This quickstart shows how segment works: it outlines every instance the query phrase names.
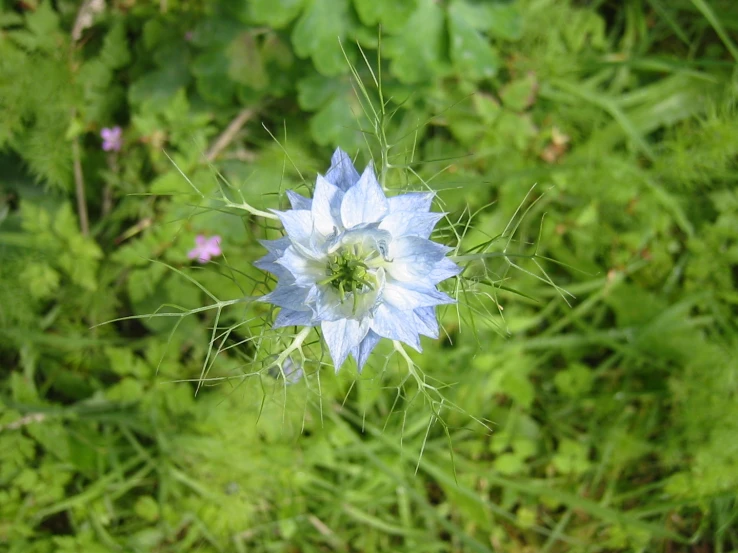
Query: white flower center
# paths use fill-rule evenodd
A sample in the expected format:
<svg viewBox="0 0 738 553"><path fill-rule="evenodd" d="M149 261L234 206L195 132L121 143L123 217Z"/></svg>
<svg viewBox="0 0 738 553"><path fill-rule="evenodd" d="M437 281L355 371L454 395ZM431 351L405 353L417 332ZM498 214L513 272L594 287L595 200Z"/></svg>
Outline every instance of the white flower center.
<svg viewBox="0 0 738 553"><path fill-rule="evenodd" d="M383 281L384 271L380 269L389 262L388 255L388 241L392 238L387 232L374 229L363 229L355 231L347 231L337 235L332 239L326 259L325 277L316 284L329 287L337 294L341 304L350 298L352 306L351 313L354 317L372 306Z"/></svg>

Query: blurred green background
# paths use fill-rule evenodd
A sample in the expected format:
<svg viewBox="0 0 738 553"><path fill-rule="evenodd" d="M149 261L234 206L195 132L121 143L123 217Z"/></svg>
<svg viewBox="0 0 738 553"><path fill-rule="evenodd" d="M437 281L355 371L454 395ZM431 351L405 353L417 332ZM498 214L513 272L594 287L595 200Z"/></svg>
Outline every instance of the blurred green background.
<svg viewBox="0 0 738 553"><path fill-rule="evenodd" d="M326 552L447 552L738 551L738 4L733 0L116 0L0 1L0 550L16 552ZM499 269L497 283L465 278L464 309L443 311L445 339L424 342L425 353L413 357L446 397L467 413L441 408L442 425L387 348L378 350L362 376L349 364L336 377L327 365L291 387L265 374L247 379L261 357L279 351L279 343L254 350L253 339L267 334L266 307L250 305L183 318L132 319L95 327L111 319L154 312L164 303L193 308L213 303L201 287L224 301L266 291L264 276L250 264L265 252L256 241L274 231L217 198L224 179L260 209L284 205L284 189L307 190L337 145L357 156L361 168L377 150L346 57L369 88L379 70L388 111L387 138L393 148L391 188L417 188L426 179L464 235L460 252L501 234L519 206L530 208L513 237L514 251L539 251L520 267L573 293L569 306L554 288L524 271ZM214 325L232 325L209 375L224 379L195 393L201 372ZM186 257L197 235L221 235L223 255L202 266Z"/></svg>

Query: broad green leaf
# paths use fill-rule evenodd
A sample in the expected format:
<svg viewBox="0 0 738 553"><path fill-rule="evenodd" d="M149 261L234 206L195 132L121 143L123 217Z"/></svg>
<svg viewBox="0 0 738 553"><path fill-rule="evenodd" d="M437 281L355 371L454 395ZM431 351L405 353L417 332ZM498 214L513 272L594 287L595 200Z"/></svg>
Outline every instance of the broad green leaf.
<svg viewBox="0 0 738 553"><path fill-rule="evenodd" d="M337 95L313 116L310 121L310 129L313 137L318 144L329 146L339 144L344 148L348 150L359 148L365 144L360 128L362 116L358 102L352 92L342 95Z"/></svg>
<svg viewBox="0 0 738 553"><path fill-rule="evenodd" d="M485 32L493 38L497 38L505 40L518 40L522 34L522 19L518 7L515 3L502 3L490 1L475 2L463 0L454 2L454 9L476 30Z"/></svg>
<svg viewBox="0 0 738 553"><path fill-rule="evenodd" d="M128 45L128 38L126 35L126 26L122 23L116 23L106 35L104 40L102 49L99 56L102 62L110 69L117 69L121 68L129 63L131 58Z"/></svg>
<svg viewBox="0 0 738 553"><path fill-rule="evenodd" d="M576 364L563 371L558 372L554 378L554 382L557 388L563 395L573 398L579 397L587 393L591 389L593 378L592 371L585 366L580 364Z"/></svg>
<svg viewBox="0 0 738 553"><path fill-rule="evenodd" d="M535 390L527 376L519 372L511 372L506 373L502 378L500 383L501 391L526 408L530 407L535 397Z"/></svg>
<svg viewBox="0 0 738 553"><path fill-rule="evenodd" d="M298 95L298 101L301 108L305 110L312 111L318 110L336 95L345 93L350 89L343 80L325 78L319 75L311 75L300 80L297 85Z"/></svg>
<svg viewBox="0 0 738 553"><path fill-rule="evenodd" d="M143 519L150 522L157 520L160 514L159 509L159 505L153 497L147 495L145 496L139 497L134 506L134 512Z"/></svg>
<svg viewBox="0 0 738 553"><path fill-rule="evenodd" d="M449 8L450 55L455 68L462 78L473 80L479 80L492 77L496 74L500 61L497 51L492 47L488 39L477 31L467 11L459 8L463 5L456 1Z"/></svg>
<svg viewBox="0 0 738 553"><path fill-rule="evenodd" d="M442 47L444 36L444 15L440 6L433 0L419 0L418 7L408 20L404 27L395 36L391 36L386 39L385 53L392 60L390 66L392 74L403 83L416 83L429 80L440 75L444 69L441 60L443 56Z"/></svg>
<svg viewBox="0 0 738 553"><path fill-rule="evenodd" d="M313 76L302 79L298 85L299 94L298 99L302 108L317 111L310 121L310 130L314 140L320 145L331 146L339 145L343 148L348 150L362 147L365 143L360 128L365 119L361 106L352 87L347 82L335 79L330 79L317 76Z"/></svg>
<svg viewBox="0 0 738 553"><path fill-rule="evenodd" d="M530 107L535 101L538 83L534 75L528 75L525 77L508 82L500 91L500 96L505 106L514 111L520 112Z"/></svg>
<svg viewBox="0 0 738 553"><path fill-rule="evenodd" d="M229 59L228 76L234 81L254 89L263 89L268 85L269 81L264 65L259 47L252 33L250 32L243 32L232 41L227 50L227 56Z"/></svg>
<svg viewBox="0 0 738 553"><path fill-rule="evenodd" d="M563 439L559 445L556 455L552 459L553 466L562 474L579 474L586 471L589 467L588 454L588 448L576 441L568 439Z"/></svg>
<svg viewBox="0 0 738 553"><path fill-rule="evenodd" d="M383 31L390 33L395 33L400 31L416 8L418 0L354 0L354 6L363 24L370 27L375 27L380 24Z"/></svg>
<svg viewBox="0 0 738 553"><path fill-rule="evenodd" d="M274 29L280 29L285 27L298 15L306 0L249 0L249 17L254 23L261 24L265 24Z"/></svg>
<svg viewBox="0 0 738 553"><path fill-rule="evenodd" d="M348 66L341 50L340 42L344 40L349 25L348 14L348 0L312 0L310 5L301 16L292 33L292 43L298 56L311 58L317 70L324 75L330 76L348 72Z"/></svg>

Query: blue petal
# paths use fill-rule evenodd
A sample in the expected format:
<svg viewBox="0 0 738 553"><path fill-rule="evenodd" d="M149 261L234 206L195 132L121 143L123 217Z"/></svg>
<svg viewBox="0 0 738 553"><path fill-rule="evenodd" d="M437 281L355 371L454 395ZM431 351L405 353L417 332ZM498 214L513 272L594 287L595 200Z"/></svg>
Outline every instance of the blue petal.
<svg viewBox="0 0 738 553"><path fill-rule="evenodd" d="M297 241L303 244L309 244L311 236L313 232L313 219L311 211L303 210L297 210L279 211L273 210L275 214L279 217L289 238L293 241Z"/></svg>
<svg viewBox="0 0 738 553"><path fill-rule="evenodd" d="M336 371L338 371L351 350L357 347L367 334L369 328L369 324L367 318L360 322L354 319L342 319L337 321L325 321L321 323L321 329L335 367Z"/></svg>
<svg viewBox="0 0 738 553"><path fill-rule="evenodd" d="M270 252L276 254L279 256L290 246L291 242L288 237L283 237L278 239L272 240L259 240L259 243L263 246Z"/></svg>
<svg viewBox="0 0 738 553"><path fill-rule="evenodd" d="M298 287L290 278L280 279L276 289L262 297L260 301L271 303L280 307L298 311L305 311L310 309L306 304L306 300L311 288L304 288Z"/></svg>
<svg viewBox="0 0 738 553"><path fill-rule="evenodd" d="M389 198L389 212L392 213L400 211L429 212L435 193L431 192L414 192Z"/></svg>
<svg viewBox="0 0 738 553"><path fill-rule="evenodd" d="M325 277L325 263L320 262L304 256L294 247L290 247L284 253L275 263L280 265L288 270L294 278L295 283L299 286L310 286L314 284Z"/></svg>
<svg viewBox="0 0 738 553"><path fill-rule="evenodd" d="M331 160L331 166L326 174L326 178L329 182L343 191L346 191L357 183L359 179L359 175L349 157L343 150L337 148L333 154Z"/></svg>
<svg viewBox="0 0 738 553"><path fill-rule="evenodd" d="M430 272L425 275L426 280L435 284L437 284L449 278L456 276L462 272L462 268L448 258L443 258L433 266Z"/></svg>
<svg viewBox="0 0 738 553"><path fill-rule="evenodd" d="M439 329L437 320L435 307L423 307L414 310L415 320L417 330L420 334L436 339L439 335Z"/></svg>
<svg viewBox="0 0 738 553"><path fill-rule="evenodd" d="M375 176L372 166L370 165L366 169L357 183L345 193L340 210L342 220L345 228L350 228L363 223L374 223L380 221L386 214L388 210L388 201Z"/></svg>
<svg viewBox="0 0 738 553"><path fill-rule="evenodd" d="M286 308L282 308L276 318L271 328L280 328L290 326L313 326L317 323L312 322L312 311L297 311Z"/></svg>
<svg viewBox="0 0 738 553"><path fill-rule="evenodd" d="M421 282L404 282L392 281L388 279L385 283L382 298L385 302L402 311L413 310L422 307L429 307L437 305L455 303L455 300L444 293L439 291L432 285Z"/></svg>
<svg viewBox="0 0 738 553"><path fill-rule="evenodd" d="M287 190L286 193L290 202L291 206L293 210L311 210L312 200L301 195L291 190Z"/></svg>
<svg viewBox="0 0 738 553"><path fill-rule="evenodd" d="M315 227L318 231L326 237L336 229L342 227L340 214L341 202L344 194L342 191L318 174L311 210Z"/></svg>
<svg viewBox="0 0 738 553"><path fill-rule="evenodd" d="M358 347L354 348L351 352L357 362L359 372L361 372L370 354L381 339L382 338L371 330L369 330L366 336L359 345Z"/></svg>
<svg viewBox="0 0 738 553"><path fill-rule="evenodd" d="M379 228L390 232L395 239L406 236L415 236L427 239L437 223L445 214L437 212L419 213L407 211L398 211L389 214L379 223Z"/></svg>
<svg viewBox="0 0 738 553"><path fill-rule="evenodd" d="M434 284L459 272L450 260L443 261L450 248L434 242L418 237L404 237L390 243L390 256L392 260L386 267L387 272L395 279L408 282L419 280Z"/></svg>
<svg viewBox="0 0 738 553"><path fill-rule="evenodd" d="M261 240L260 242L269 252L263 257L255 262L254 265L261 270L267 271L279 277L289 274L287 270L276 262L284 253L285 250L290 246L291 242L288 237L275 240Z"/></svg>
<svg viewBox="0 0 738 553"><path fill-rule="evenodd" d="M382 337L403 342L409 345L418 351L422 351L420 345L419 336L416 327L415 318L412 311L402 311L388 304L381 304L376 310L371 321L371 330Z"/></svg>

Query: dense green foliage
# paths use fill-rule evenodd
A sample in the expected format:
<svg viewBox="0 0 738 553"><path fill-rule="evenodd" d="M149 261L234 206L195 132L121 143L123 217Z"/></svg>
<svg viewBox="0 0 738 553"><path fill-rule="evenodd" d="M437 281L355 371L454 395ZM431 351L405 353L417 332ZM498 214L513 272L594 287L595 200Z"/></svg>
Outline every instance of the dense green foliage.
<svg viewBox="0 0 738 553"><path fill-rule="evenodd" d="M0 549L16 552L309 551L738 551L738 7L734 0L441 0L126 0L103 2L0 0ZM328 363L314 362L304 379L293 387L255 369L284 348L283 338L269 339L268 306L246 302L178 317L112 320L175 305L188 309L264 293L270 281L250 264L264 251L256 240L279 233L233 205L242 197L261 209L285 205L284 189L308 190L337 145L358 156L360 165L389 151L389 188L433 187L450 221L438 235L463 254L484 243L511 256L472 264L459 283L460 307L441 312L446 336L412 358L456 410L430 401L389 346L379 349L362 376L348 365L336 377ZM198 234L222 236L223 256L201 266L186 257ZM100 131L118 125L124 130L121 151L103 151ZM382 135L354 77L360 77L375 105L387 102ZM321 344L313 333L306 345L318 360ZM382 98L372 83L374 74L382 80Z"/></svg>

